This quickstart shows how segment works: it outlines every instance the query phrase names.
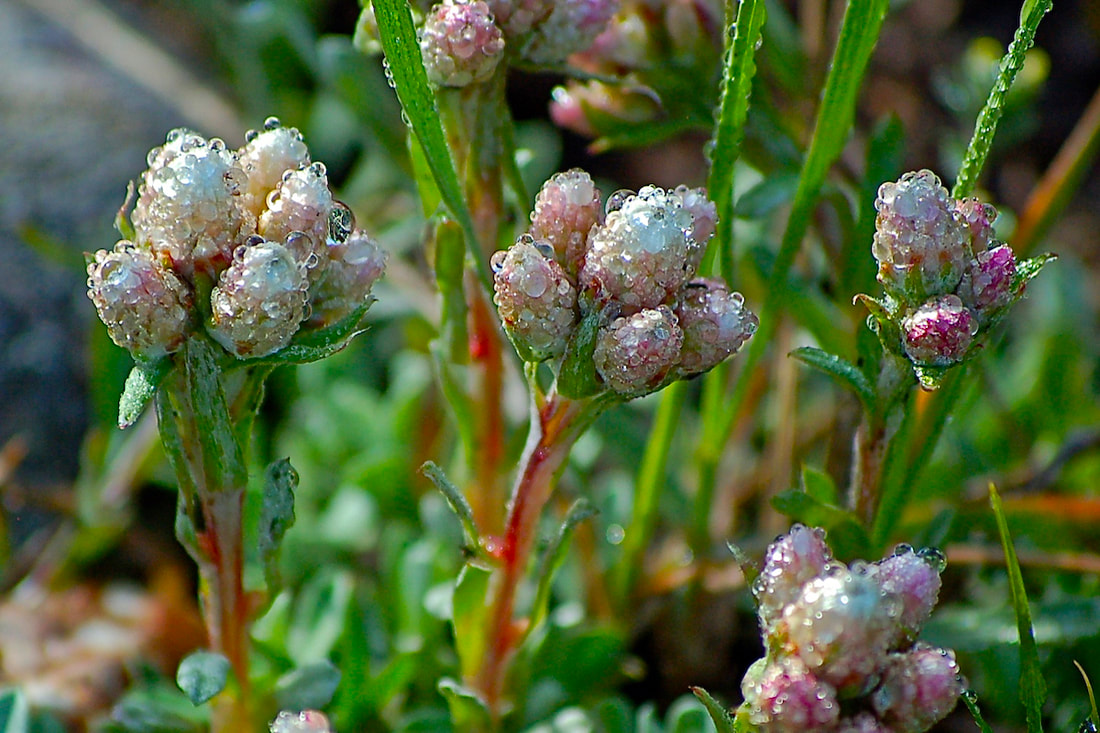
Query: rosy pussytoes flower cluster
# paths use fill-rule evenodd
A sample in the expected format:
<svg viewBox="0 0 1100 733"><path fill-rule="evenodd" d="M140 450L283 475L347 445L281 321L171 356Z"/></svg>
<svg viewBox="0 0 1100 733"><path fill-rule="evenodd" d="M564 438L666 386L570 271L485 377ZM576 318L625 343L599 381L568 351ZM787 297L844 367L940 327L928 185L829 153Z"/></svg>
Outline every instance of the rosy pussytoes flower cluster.
<svg viewBox="0 0 1100 733"><path fill-rule="evenodd" d="M208 139L184 128L170 132L164 145L150 151L132 215L132 236L88 258L88 294L115 343L129 350L137 359L150 360L175 352L190 335L203 331L236 358L264 357L287 346L298 331L322 328L350 316L369 303L371 287L384 270L385 254L368 235L356 228L350 209L332 197L324 164L312 161L299 132L270 117L261 131L250 131L242 148L231 151L220 138Z"/></svg>
<svg viewBox="0 0 1100 733"><path fill-rule="evenodd" d="M422 56L429 81L439 87L461 88L488 80L507 54L517 62L547 66L559 65L569 56L590 46L618 9L620 0L445 0L429 7L414 2L413 12ZM367 4L361 14L354 41L359 49L369 53L381 52L378 28L372 5Z"/></svg>
<svg viewBox="0 0 1100 733"><path fill-rule="evenodd" d="M870 308L880 337L886 349L910 360L923 387L934 388L945 370L969 358L982 342L983 336L1004 316L1010 306L1022 296L1026 282L1038 272L1047 257L1018 262L1010 246L996 240L993 225L997 209L974 198L953 200L934 173L924 170L904 174L898 181L881 185L875 204L878 213L872 251L879 265L878 279L887 294L880 300L859 296Z"/></svg>
<svg viewBox="0 0 1100 733"><path fill-rule="evenodd" d="M834 559L825 542L825 531L797 525L768 546L762 571L752 584L767 653L750 667L741 685L750 721L768 733L879 731L886 733L922 733L947 715L966 687L953 653L916 640L937 601L945 559L937 549L916 550L900 544L891 555L873 564L858 562L846 565Z"/></svg>
<svg viewBox="0 0 1100 733"><path fill-rule="evenodd" d="M700 82L711 78L717 68L722 47L723 5L713 0L672 0L658 4L641 0L624 0L619 10L594 41L569 57L569 65L595 77L584 81L570 80L554 89L550 115L557 124L583 135L616 137L630 132L637 125L659 121L691 120L698 110ZM621 83L610 83L607 79L619 79Z"/></svg>
<svg viewBox="0 0 1100 733"><path fill-rule="evenodd" d="M329 720L323 713L313 710L306 710L297 713L286 711L280 712L273 722L269 726L270 733L331 733L332 729Z"/></svg>
<svg viewBox="0 0 1100 733"><path fill-rule="evenodd" d="M694 278L714 229L717 211L701 189L682 187L667 191L653 186L612 195L602 207L599 193L588 174L578 169L555 175L545 183L537 197L529 231L507 250L492 257L496 305L506 330L522 359L529 362L553 361L554 369L562 370L562 361L586 362L593 377L592 391L611 390L627 397L647 394L674 380L707 371L738 350L755 331L758 321L744 306L743 297L718 280Z"/></svg>

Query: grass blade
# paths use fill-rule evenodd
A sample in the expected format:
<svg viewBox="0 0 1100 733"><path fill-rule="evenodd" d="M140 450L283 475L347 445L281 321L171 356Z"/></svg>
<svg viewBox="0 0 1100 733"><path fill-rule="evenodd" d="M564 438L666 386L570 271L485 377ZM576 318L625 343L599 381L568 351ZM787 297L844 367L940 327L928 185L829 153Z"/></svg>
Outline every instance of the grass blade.
<svg viewBox="0 0 1100 733"><path fill-rule="evenodd" d="M1025 708L1029 733L1042 733L1041 711L1047 692L1041 669L1029 606L1018 559L1010 535L1000 497L994 486L990 484L989 491L991 503L1003 547L1012 595L1012 599L1018 627L1021 663L1020 698Z"/></svg>

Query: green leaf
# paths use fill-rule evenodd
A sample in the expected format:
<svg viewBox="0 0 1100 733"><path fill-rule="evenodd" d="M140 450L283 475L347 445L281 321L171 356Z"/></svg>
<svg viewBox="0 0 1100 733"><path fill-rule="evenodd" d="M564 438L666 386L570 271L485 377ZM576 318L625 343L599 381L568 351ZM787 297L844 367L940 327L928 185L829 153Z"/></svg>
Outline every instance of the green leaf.
<svg viewBox="0 0 1100 733"><path fill-rule="evenodd" d="M491 571L477 564L467 563L460 572L456 582L452 604L452 621L454 629L456 649L458 653L463 676L468 678L475 673L484 656L486 640L487 618L489 611L487 600Z"/></svg>
<svg viewBox="0 0 1100 733"><path fill-rule="evenodd" d="M340 672L328 659L323 659L297 668L280 677L275 686L275 697L280 708L292 710L319 709L326 707L330 703L342 677Z"/></svg>
<svg viewBox="0 0 1100 733"><path fill-rule="evenodd" d="M1096 700L1092 686L1088 676L1080 664L1074 659L1074 664L1077 668L1083 679L1086 688L1090 706L1091 721L1095 727L1100 727L1100 712L1098 712Z"/></svg>
<svg viewBox="0 0 1100 733"><path fill-rule="evenodd" d="M461 490L448 480L443 470L431 460L423 464L420 470L422 474L429 478L446 499L448 504L461 523L468 549L476 553L481 551L480 535L475 522L472 508Z"/></svg>
<svg viewBox="0 0 1100 733"><path fill-rule="evenodd" d="M286 649L289 656L299 663L306 664L320 661L328 657L345 631L345 621L352 598L354 586L350 573L346 571L327 571L314 576L304 585L298 595L286 636Z"/></svg>
<svg viewBox="0 0 1100 733"><path fill-rule="evenodd" d="M181 661L176 674L176 683L193 705L198 706L208 701L225 689L230 669L229 660L223 655L207 651L196 651Z"/></svg>
<svg viewBox="0 0 1100 733"><path fill-rule="evenodd" d="M991 505L996 521L1004 552L1019 636L1021 665L1020 697L1025 709L1029 733L1042 733L1041 711L1047 692L1042 673L1027 596L1019 563L1009 531L1000 497L994 485L990 483L989 492Z"/></svg>
<svg viewBox="0 0 1100 733"><path fill-rule="evenodd" d="M537 576L538 582L536 594L530 615L530 621L524 635L528 635L543 622L547 613L550 597L553 579L565 558L571 537L579 523L598 514L598 510L585 498L580 498L571 506L559 528L558 532L542 556Z"/></svg>
<svg viewBox="0 0 1100 733"><path fill-rule="evenodd" d="M263 566L269 597L277 592L278 576L278 552L285 534L295 521L294 505L295 491L298 485L299 476L286 458L272 462L265 470L257 540L260 559Z"/></svg>
<svg viewBox="0 0 1100 733"><path fill-rule="evenodd" d="M115 228L124 240L134 241L136 235L135 230L128 214L127 210L133 202L135 197L135 188L132 180L127 182L126 196L123 203L116 213L113 224Z"/></svg>
<svg viewBox="0 0 1100 733"><path fill-rule="evenodd" d="M801 480L802 488L809 497L818 502L835 505L838 501L838 492L833 478L823 471L804 464L801 474Z"/></svg>
<svg viewBox="0 0 1100 733"><path fill-rule="evenodd" d="M222 384L222 375L215 358L213 347L203 338L190 338L182 349L185 386L192 413L193 425L188 425L197 433L184 441L198 444L201 454L201 466L206 493L243 489L247 482L247 470L244 464L242 451L233 428Z"/></svg>
<svg viewBox="0 0 1100 733"><path fill-rule="evenodd" d="M209 730L209 707L197 708L174 687L159 686L141 689L128 693L111 710L111 723L108 730L126 733L148 733L153 730L159 733L198 733Z"/></svg>
<svg viewBox="0 0 1100 733"><path fill-rule="evenodd" d="M127 428L135 423L148 403L155 395L164 378L173 367L173 363L168 356L148 361L138 360L127 377L119 403L118 425L121 430Z"/></svg>
<svg viewBox="0 0 1100 733"><path fill-rule="evenodd" d="M725 26L733 26L734 33L726 51L718 114L713 135L712 165L707 182L707 189L718 210L718 220L711 248L718 253L722 264L719 270L727 280L732 273L732 231L734 215L733 194L734 166L738 157L748 112L753 80L756 71L755 58L766 16L765 0L741 0L737 4L736 18L731 17L733 2L729 0L726 4Z"/></svg>
<svg viewBox="0 0 1100 733"><path fill-rule="evenodd" d="M448 147L434 96L428 82L422 59L415 26L407 0L372 0L388 71L411 128L418 139L443 201L466 234L467 249L484 284L489 287L492 281L487 264L480 254L477 234Z"/></svg>
<svg viewBox="0 0 1100 733"><path fill-rule="evenodd" d="M735 561L738 565L745 579L746 586L750 587L760 573L760 569L750 556L739 546L732 542L727 542L726 546L733 556Z"/></svg>
<svg viewBox="0 0 1100 733"><path fill-rule="evenodd" d="M977 694L969 690L965 690L962 695L963 701L978 726L981 733L993 733L992 729L985 721L981 714L978 704Z"/></svg>
<svg viewBox="0 0 1100 733"><path fill-rule="evenodd" d="M373 297L339 321L319 329L304 329L297 334L286 347L266 356L242 360L235 359L226 363L226 369L267 365L300 364L310 363L332 356L345 348L357 336L365 330L359 327L367 311L373 302Z"/></svg>
<svg viewBox="0 0 1100 733"><path fill-rule="evenodd" d="M976 185L991 147L1000 118L1004 110L1006 98L1018 72L1023 68L1026 53L1032 46L1039 23L1052 6L1052 0L1025 0L1021 9L1020 24L1006 53L1000 62L998 74L986 102L975 123L975 130L966 152L954 186L951 193L952 198L961 199L970 195Z"/></svg>
<svg viewBox="0 0 1100 733"><path fill-rule="evenodd" d="M456 730L485 731L493 729L487 704L475 691L450 678L445 677L439 680L437 687L439 691L447 701L451 714L451 718Z"/></svg>
<svg viewBox="0 0 1100 733"><path fill-rule="evenodd" d="M558 393L565 397L576 399L592 396L601 392L603 388L596 373L593 357L598 329L603 318L602 313L598 311L589 311L576 327L570 337L557 378L556 386Z"/></svg>
<svg viewBox="0 0 1100 733"><path fill-rule="evenodd" d="M7 689L0 693L0 733L23 733L29 729L30 719L29 705L23 692L17 689Z"/></svg>
<svg viewBox="0 0 1100 733"><path fill-rule="evenodd" d="M793 351L789 355L809 366L830 376L842 386L849 388L858 398L867 412L872 412L875 407L874 388L864 374L859 368L837 355L812 347L802 347Z"/></svg>
<svg viewBox="0 0 1100 733"><path fill-rule="evenodd" d="M829 532L831 544L838 557L846 557L858 555L869 547L869 540L866 532L855 516L850 511L818 500L801 490L793 488L780 492L770 502L776 510L795 521L811 526L824 528Z"/></svg>
<svg viewBox="0 0 1100 733"><path fill-rule="evenodd" d="M701 687L691 687L690 690L700 701L703 704L715 725L718 733L736 733L737 729L735 725L734 719L727 708L714 699L706 690Z"/></svg>

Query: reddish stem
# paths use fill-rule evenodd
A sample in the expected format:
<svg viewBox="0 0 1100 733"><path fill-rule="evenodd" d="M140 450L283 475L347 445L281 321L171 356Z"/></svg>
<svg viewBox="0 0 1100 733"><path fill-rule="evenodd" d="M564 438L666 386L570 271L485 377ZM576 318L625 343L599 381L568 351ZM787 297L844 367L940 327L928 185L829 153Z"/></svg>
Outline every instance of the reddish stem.
<svg viewBox="0 0 1100 733"><path fill-rule="evenodd" d="M584 403L561 397L555 394L540 408L532 407L530 432L508 509L505 532L500 554L501 567L490 591L492 603L485 658L472 684L482 695L494 717L498 719L502 711L502 697L508 665L523 631L523 625L513 619L516 593L535 543L538 520L553 491L555 479L580 431L576 419L582 412Z"/></svg>
<svg viewBox="0 0 1100 733"><path fill-rule="evenodd" d="M476 453L474 471L476 486L474 491L470 492L475 521L486 534L498 534L502 529L499 507L504 503L503 464L505 440L505 429L501 399L503 388L503 352L496 318L485 293L470 270L466 274L467 297L469 305L469 347L474 384L470 392L479 404Z"/></svg>

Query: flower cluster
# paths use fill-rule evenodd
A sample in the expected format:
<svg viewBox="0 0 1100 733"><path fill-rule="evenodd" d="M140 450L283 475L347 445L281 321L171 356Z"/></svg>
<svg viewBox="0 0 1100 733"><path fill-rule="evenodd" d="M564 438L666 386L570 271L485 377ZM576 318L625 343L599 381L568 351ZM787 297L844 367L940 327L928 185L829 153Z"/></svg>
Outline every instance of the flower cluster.
<svg viewBox="0 0 1100 733"><path fill-rule="evenodd" d="M510 248L492 256L496 303L504 326L521 357L530 363L556 359L586 361L595 368L596 390L609 389L629 397L649 393L674 380L705 372L738 350L757 328L757 318L745 308L743 298L718 280L694 278L714 229L717 211L701 189L644 187L638 192L617 192L601 208L599 192L586 172L574 170L556 175L544 184L537 198L529 230Z"/></svg>
<svg viewBox="0 0 1100 733"><path fill-rule="evenodd" d="M835 560L824 541L824 531L796 525L769 546L762 571L752 585L768 653L750 667L741 685L750 720L768 733L879 731L886 733L922 733L947 715L967 685L951 652L915 640L936 604L945 557L937 550L898 545L893 554L873 564L857 562L847 566Z"/></svg>
<svg viewBox="0 0 1100 733"><path fill-rule="evenodd" d="M585 81L572 80L554 89L550 113L556 123L582 135L614 138L629 134L636 126L645 123L662 122L674 126L681 121L707 127L711 100L699 97L700 81L710 79L718 67L722 46L723 5L712 0L672 0L658 4L641 0L624 0L618 12L593 43L569 58L570 65L594 77ZM613 84L609 79L622 80Z"/></svg>
<svg viewBox="0 0 1100 733"><path fill-rule="evenodd" d="M385 254L367 234L355 228L351 210L332 198L324 164L312 161L299 132L270 117L261 132L249 131L244 147L233 152L219 138L207 139L186 129L172 130L163 146L150 151L132 215L133 236L88 258L88 292L113 341L141 359L153 359L176 351L191 334L201 329L237 358L265 356L284 348L301 328L316 329L348 317L369 302L371 287L384 270Z"/></svg>
<svg viewBox="0 0 1100 733"><path fill-rule="evenodd" d="M509 48L515 57L528 63L551 66L562 63L569 55L587 48L607 25L619 6L619 0L445 0L430 6L414 3L414 17L418 24L419 44L429 80L438 87L463 87L487 80L493 73ZM373 53L381 52L377 24L372 5L366 4L356 30L355 44L362 50Z"/></svg>
<svg viewBox="0 0 1100 733"><path fill-rule="evenodd" d="M900 180L881 185L875 205L878 212L872 251L879 265L878 278L887 295L882 301L860 296L871 309L880 336L887 350L910 359L923 386L933 389L944 370L967 359L987 332L1022 295L1026 282L1038 272L1046 257L1018 263L1010 246L996 240L992 226L997 209L974 198L953 200L932 171L923 170L904 174Z"/></svg>
<svg viewBox="0 0 1100 733"><path fill-rule="evenodd" d="M269 726L270 733L331 733L332 729L327 718L323 713L313 710L307 710L297 713L286 711L280 712L276 718Z"/></svg>

